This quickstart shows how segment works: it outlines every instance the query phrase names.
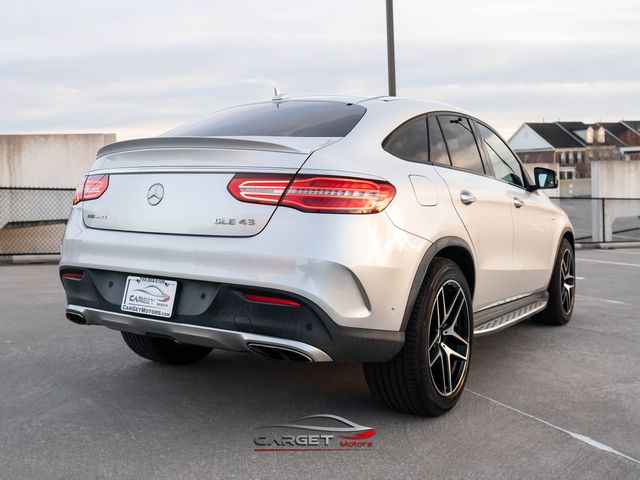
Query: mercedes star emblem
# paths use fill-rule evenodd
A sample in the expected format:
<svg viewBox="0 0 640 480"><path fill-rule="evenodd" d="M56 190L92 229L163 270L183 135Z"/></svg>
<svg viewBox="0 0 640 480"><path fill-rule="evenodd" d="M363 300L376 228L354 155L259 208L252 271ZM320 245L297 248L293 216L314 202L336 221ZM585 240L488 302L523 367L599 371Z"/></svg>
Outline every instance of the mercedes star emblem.
<svg viewBox="0 0 640 480"><path fill-rule="evenodd" d="M164 188L162 184L156 183L150 187L147 193L147 199L148 203L152 206L158 205L162 201L164 194Z"/></svg>

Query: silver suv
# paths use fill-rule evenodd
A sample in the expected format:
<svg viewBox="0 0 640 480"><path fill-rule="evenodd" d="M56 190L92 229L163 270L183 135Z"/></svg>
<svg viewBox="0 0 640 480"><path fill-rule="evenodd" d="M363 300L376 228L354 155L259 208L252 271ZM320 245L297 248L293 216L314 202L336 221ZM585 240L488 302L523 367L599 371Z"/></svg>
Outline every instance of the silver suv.
<svg viewBox="0 0 640 480"><path fill-rule="evenodd" d="M484 122L452 106L395 98L313 97L282 99L230 108L155 138L119 142L102 148L94 165L77 189L63 244L60 273L68 301L67 318L75 323L101 325L121 331L127 345L140 356L161 363L184 364L200 360L214 348L250 352L273 359L314 362L338 361L363 362L365 376L373 395L392 408L420 415L440 415L454 406L463 390L469 369L473 337L499 330L535 315L541 321L559 326L570 320L574 302L574 236L569 220L540 190L557 187L555 172L537 167L533 181L503 139Z"/></svg>

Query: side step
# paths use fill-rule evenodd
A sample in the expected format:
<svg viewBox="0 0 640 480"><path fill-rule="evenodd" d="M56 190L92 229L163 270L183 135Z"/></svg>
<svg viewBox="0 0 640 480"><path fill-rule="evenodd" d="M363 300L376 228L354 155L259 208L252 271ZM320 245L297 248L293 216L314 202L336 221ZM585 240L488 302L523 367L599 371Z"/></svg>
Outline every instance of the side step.
<svg viewBox="0 0 640 480"><path fill-rule="evenodd" d="M536 295L534 300L530 297L495 308L489 310L494 311L498 316L484 321L479 325L474 328L474 336L480 336L500 331L528 318L543 310L547 306L548 300L547 295ZM478 312L478 316L485 318L490 311ZM510 311L504 311L505 307L511 306ZM522 305L522 300L528 300L528 303Z"/></svg>

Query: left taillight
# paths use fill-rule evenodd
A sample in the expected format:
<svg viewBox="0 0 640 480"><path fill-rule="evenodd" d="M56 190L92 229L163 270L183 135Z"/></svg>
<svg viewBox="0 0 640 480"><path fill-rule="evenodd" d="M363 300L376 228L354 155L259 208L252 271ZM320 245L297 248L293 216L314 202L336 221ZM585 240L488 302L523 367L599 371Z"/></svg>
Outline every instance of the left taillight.
<svg viewBox="0 0 640 480"><path fill-rule="evenodd" d="M73 201L73 206L80 202L99 198L107 189L109 182L109 175L105 174L100 175L90 175L84 177L76 189Z"/></svg>
<svg viewBox="0 0 640 480"><path fill-rule="evenodd" d="M341 213L364 214L375 213L383 211L394 197L396 191L393 185L385 181L361 178L314 175L305 174L294 176L290 175L248 174L242 173L234 176L228 186L229 192L237 199L245 202L286 206L307 212L324 213Z"/></svg>

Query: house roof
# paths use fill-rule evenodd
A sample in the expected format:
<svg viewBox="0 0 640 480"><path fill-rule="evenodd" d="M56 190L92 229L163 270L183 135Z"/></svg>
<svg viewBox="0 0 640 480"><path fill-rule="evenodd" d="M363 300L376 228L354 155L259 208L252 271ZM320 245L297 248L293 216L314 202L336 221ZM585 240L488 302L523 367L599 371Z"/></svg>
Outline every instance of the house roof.
<svg viewBox="0 0 640 480"><path fill-rule="evenodd" d="M556 149L565 148L583 148L591 146L608 146L623 147L627 145L620 138L623 133L631 128L640 137L640 121L608 122L602 122L590 125L579 121L544 123L525 123ZM595 131L602 126L605 130L605 141L588 144L583 133L578 133L586 131L591 126Z"/></svg>
<svg viewBox="0 0 640 480"><path fill-rule="evenodd" d="M620 122L601 122L597 125L600 125L608 131L614 135L619 137L619 136L624 134L625 132L629 130L627 126Z"/></svg>
<svg viewBox="0 0 640 480"><path fill-rule="evenodd" d="M640 134L640 120L622 120L624 121L620 122L634 130L636 133Z"/></svg>
<svg viewBox="0 0 640 480"><path fill-rule="evenodd" d="M568 129L563 127L557 123L526 123L532 129L546 141L555 148L584 148L585 144L574 134ZM568 123L582 123L580 122L565 122Z"/></svg>

